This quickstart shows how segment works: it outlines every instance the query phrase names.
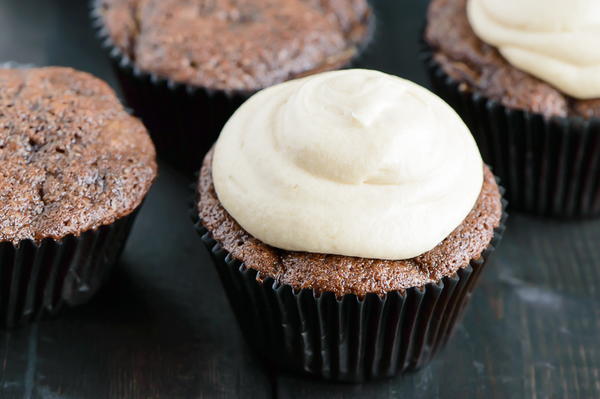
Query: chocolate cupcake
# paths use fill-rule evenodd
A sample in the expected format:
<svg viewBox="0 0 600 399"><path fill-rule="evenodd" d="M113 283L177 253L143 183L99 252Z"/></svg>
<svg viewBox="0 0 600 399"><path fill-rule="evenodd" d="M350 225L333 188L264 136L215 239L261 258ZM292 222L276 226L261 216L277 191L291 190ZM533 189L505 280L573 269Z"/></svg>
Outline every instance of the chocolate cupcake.
<svg viewBox="0 0 600 399"><path fill-rule="evenodd" d="M374 71L352 70L320 74L274 86L251 97L226 124L215 146L205 157L198 183L196 207L194 213L203 242L209 250L247 342L262 358L279 367L334 380L357 381L393 375L421 367L446 343L503 228L503 200L494 176L483 163L471 134L451 108L427 90L402 79Z"/></svg>
<svg viewBox="0 0 600 399"><path fill-rule="evenodd" d="M11 327L44 315L52 315L65 305L70 306L84 303L98 290L123 248L136 213L156 176L155 150L149 136L141 123L126 112L108 85L90 75L67 68L0 69L0 209L3 216L0 225L0 315L2 324Z"/></svg>
<svg viewBox="0 0 600 399"><path fill-rule="evenodd" d="M523 2L515 0L434 0L430 3L424 39L425 57L434 90L457 110L475 136L485 161L491 165L506 187L509 203L517 209L541 215L564 217L587 217L600 215L600 120L600 76L597 72L600 59L594 43L600 40L598 29L600 22L594 19L600 12L600 5L592 0L581 0L576 7L567 2Z"/></svg>
<svg viewBox="0 0 600 399"><path fill-rule="evenodd" d="M335 1L277 0L254 0L237 3L227 1L145 0L97 0L93 12L104 46L109 50L127 102L142 119L150 131L160 156L190 175L199 169L202 155L210 148L224 124L238 106L257 90L294 78L318 72L337 69L347 66L355 59L370 36L371 12L366 0Z"/></svg>

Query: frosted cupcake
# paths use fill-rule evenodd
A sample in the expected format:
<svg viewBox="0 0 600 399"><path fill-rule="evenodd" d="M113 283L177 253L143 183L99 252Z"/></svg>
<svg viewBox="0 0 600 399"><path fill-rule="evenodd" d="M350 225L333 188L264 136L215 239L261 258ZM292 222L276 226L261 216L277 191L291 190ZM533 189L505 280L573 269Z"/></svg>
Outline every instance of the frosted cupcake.
<svg viewBox="0 0 600 399"><path fill-rule="evenodd" d="M573 2L536 0L433 0L429 8L425 40L427 64L435 91L453 106L472 130L486 162L492 165L506 187L509 203L516 208L538 214L565 217L582 217L600 215L600 168L597 161L600 126L600 51L595 43L600 41L600 3L593 0L578 0Z"/></svg>
<svg viewBox="0 0 600 399"><path fill-rule="evenodd" d="M502 227L502 197L493 175L484 165L470 132L450 107L426 89L405 80L368 69L324 73L272 87L253 96L230 118L213 150L205 157L198 185L197 217L202 239L212 253L215 264L247 340L260 356L281 367L337 380L355 381L392 375L423 366L447 340Z"/></svg>

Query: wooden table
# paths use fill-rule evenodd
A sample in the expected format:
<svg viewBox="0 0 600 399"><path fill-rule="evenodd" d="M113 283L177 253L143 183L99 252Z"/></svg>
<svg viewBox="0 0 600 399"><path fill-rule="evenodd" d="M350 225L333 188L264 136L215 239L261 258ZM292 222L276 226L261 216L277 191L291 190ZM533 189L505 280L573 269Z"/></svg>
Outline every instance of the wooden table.
<svg viewBox="0 0 600 399"><path fill-rule="evenodd" d="M138 219L126 251L109 284L89 305L68 311L59 320L47 321L14 331L0 333L0 398L9 398L263 398L417 398L600 397L600 247L600 221L573 223L546 221L522 215L512 215L505 238L473 298L465 319L447 348L428 368L403 377L356 386L325 383L267 372L244 345L217 278L188 218L188 181L162 164L159 179ZM0 0L0 59L47 65L67 65L92 72L114 84L113 76L89 26L85 0ZM363 65L393 73L426 84L418 56L418 41L426 4L425 0L374 0L380 19L375 43L364 57Z"/></svg>

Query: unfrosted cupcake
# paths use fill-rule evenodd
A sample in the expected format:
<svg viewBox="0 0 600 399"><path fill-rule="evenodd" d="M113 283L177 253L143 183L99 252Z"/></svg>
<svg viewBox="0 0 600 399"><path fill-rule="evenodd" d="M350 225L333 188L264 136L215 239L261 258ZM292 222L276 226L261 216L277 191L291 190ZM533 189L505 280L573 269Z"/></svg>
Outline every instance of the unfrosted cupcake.
<svg viewBox="0 0 600 399"><path fill-rule="evenodd" d="M0 296L0 324L14 326L43 315L54 314L63 306L77 305L86 301L98 290L123 248L135 216L156 175L155 151L149 136L141 123L126 112L108 85L91 75L66 68L0 69L0 232L0 274L3 280Z"/></svg>
<svg viewBox="0 0 600 399"><path fill-rule="evenodd" d="M371 12L366 0L333 1L279 0L252 0L243 2L191 0L97 0L94 15L104 44L110 50L126 99L150 130L160 155L184 171L196 172L201 164L197 154L204 154L213 143L223 125L236 108L253 92L289 79L313 73L345 67L356 57L369 38Z"/></svg>
<svg viewBox="0 0 600 399"><path fill-rule="evenodd" d="M427 61L433 86L437 92L457 110L475 135L485 161L492 165L506 187L509 201L515 208L539 214L566 217L594 216L600 214L600 168L598 164L600 136L600 52L595 44L600 40L600 3L594 0L579 0L574 2L535 0L433 0L429 8L425 38Z"/></svg>
<svg viewBox="0 0 600 399"><path fill-rule="evenodd" d="M280 367L336 380L355 381L392 375L422 366L445 344L503 227L502 197L493 175L483 163L471 134L453 110L436 96L414 83L375 71L351 70L325 73L274 86L251 97L226 124L214 148L205 157L198 184L197 218L199 231L212 256L246 339L259 355Z"/></svg>

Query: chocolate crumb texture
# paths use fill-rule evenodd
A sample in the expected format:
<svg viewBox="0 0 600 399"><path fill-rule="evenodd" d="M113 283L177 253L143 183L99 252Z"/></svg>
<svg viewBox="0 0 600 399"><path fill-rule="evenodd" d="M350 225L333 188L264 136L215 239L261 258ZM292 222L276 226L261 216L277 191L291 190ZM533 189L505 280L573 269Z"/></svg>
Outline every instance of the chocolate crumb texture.
<svg viewBox="0 0 600 399"><path fill-rule="evenodd" d="M0 70L0 241L17 242L28 239L39 241L45 238L59 239L71 234L78 235L85 231L109 224L135 210L141 203L155 178L157 170L154 147L142 123L127 113L112 90L106 83L86 73L63 67Z"/></svg>
<svg viewBox="0 0 600 399"><path fill-rule="evenodd" d="M243 1L223 0L99 0L102 21L114 44L143 71L179 82L217 90L241 90L254 91L310 72L337 69L347 64L356 55L361 44L368 36L371 11L366 0L247 0Z"/></svg>
<svg viewBox="0 0 600 399"><path fill-rule="evenodd" d="M206 155L200 175L198 189L199 199L197 205L199 217L203 225L224 248L248 267L257 270L262 278L270 277L283 284L287 284L296 289L308 288L320 292L333 292L337 295L354 294L362 296L368 293L384 294L391 291L423 286L454 274L460 268L467 267L471 260L478 259L489 246L494 234L494 229L499 226L502 214L501 196L493 174L485 167L484 182L481 193L473 209L461 224L449 236L433 249L415 258L395 261L290 251L274 248L251 236L228 214L219 201L212 181L212 151Z"/></svg>
<svg viewBox="0 0 600 399"><path fill-rule="evenodd" d="M570 97L551 85L531 75L512 66L499 52L496 48L480 40L470 26L466 11L466 0L432 0L428 10L425 39L434 51L434 59L448 75L462 84L461 89L479 93L489 98L501 102L505 107L521 109L551 117L556 116L560 117L577 116L585 118L600 117L600 99L581 100Z"/></svg>

